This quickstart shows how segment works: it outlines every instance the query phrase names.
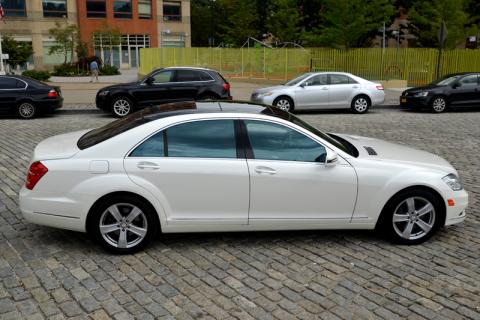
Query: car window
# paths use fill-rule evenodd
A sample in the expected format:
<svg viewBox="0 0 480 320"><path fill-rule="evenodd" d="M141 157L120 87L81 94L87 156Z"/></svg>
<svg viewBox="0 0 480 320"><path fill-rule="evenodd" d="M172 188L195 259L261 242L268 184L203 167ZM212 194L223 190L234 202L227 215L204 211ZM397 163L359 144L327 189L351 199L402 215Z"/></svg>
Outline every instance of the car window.
<svg viewBox="0 0 480 320"><path fill-rule="evenodd" d="M154 83L158 84L171 82L173 78L174 71L170 70L165 70L167 71L163 71L156 73L157 74L153 75L154 81Z"/></svg>
<svg viewBox="0 0 480 320"><path fill-rule="evenodd" d="M187 157L210 158L237 158L237 152L234 125L234 120L207 120L184 123L166 129L167 149L167 157Z"/></svg>
<svg viewBox="0 0 480 320"><path fill-rule="evenodd" d="M130 155L132 157L165 157L165 151L164 136L166 132L162 131L149 138L136 148Z"/></svg>
<svg viewBox="0 0 480 320"><path fill-rule="evenodd" d="M16 89L17 87L17 80L13 78L7 77L1 77L0 80L0 89Z"/></svg>
<svg viewBox="0 0 480 320"><path fill-rule="evenodd" d="M175 81L178 82L182 82L201 81L205 81L212 80L212 79L209 75L202 71L192 70L177 70L176 72L176 76Z"/></svg>
<svg viewBox="0 0 480 320"><path fill-rule="evenodd" d="M314 162L324 162L326 158L326 148L315 141L301 133L285 126L269 122L254 120L244 120L255 160L256 159L268 160L291 161Z"/></svg>
<svg viewBox="0 0 480 320"><path fill-rule="evenodd" d="M477 86L478 84L478 77L475 73L475 75L471 75L464 77L459 80L459 84L460 82L462 86Z"/></svg>
<svg viewBox="0 0 480 320"><path fill-rule="evenodd" d="M330 77L330 84L334 85L339 84L352 84L357 83L356 81L349 77L345 75L337 74L331 74Z"/></svg>
<svg viewBox="0 0 480 320"><path fill-rule="evenodd" d="M26 86L25 82L21 81L22 80L17 80L16 83L16 87L22 89L26 88Z"/></svg>
<svg viewBox="0 0 480 320"><path fill-rule="evenodd" d="M327 85L328 83L328 76L325 74L320 74L322 75L318 75L314 76L306 81L305 84L307 86L312 86Z"/></svg>

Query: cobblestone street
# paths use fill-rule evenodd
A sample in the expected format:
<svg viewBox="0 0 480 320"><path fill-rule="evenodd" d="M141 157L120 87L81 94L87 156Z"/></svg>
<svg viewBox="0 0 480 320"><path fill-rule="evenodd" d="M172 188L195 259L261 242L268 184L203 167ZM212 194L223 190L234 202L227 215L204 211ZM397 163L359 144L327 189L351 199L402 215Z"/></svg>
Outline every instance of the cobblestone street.
<svg viewBox="0 0 480 320"><path fill-rule="evenodd" d="M443 229L426 244L415 246L393 245L371 231L331 231L194 234L165 235L158 238L143 252L133 255L112 255L105 252L84 234L33 225L25 222L19 211L17 193L23 183L31 154L37 143L52 135L99 126L112 121L111 117L95 110L79 107L66 107L53 116L24 121L9 117L0 117L0 319L61 319L65 318L92 319L243 319L480 319L480 109L437 114L405 111L392 108L373 108L367 115L354 115L347 111L306 113L299 116L323 131L370 136L405 144L437 154L445 158L457 168L470 197L470 202L465 223Z"/></svg>

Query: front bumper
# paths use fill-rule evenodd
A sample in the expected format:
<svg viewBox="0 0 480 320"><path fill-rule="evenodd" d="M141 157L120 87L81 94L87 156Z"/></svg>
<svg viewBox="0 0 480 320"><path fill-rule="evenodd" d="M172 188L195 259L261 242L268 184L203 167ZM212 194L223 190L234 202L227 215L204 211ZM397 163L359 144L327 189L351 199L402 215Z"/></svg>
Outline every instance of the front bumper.
<svg viewBox="0 0 480 320"><path fill-rule="evenodd" d="M446 212L445 226L456 224L464 221L466 217L466 209L468 205L468 193L463 189L459 191L450 191L444 195L446 197L445 204L447 209ZM449 198L454 201L454 205L450 206L448 203Z"/></svg>
<svg viewBox="0 0 480 320"><path fill-rule="evenodd" d="M252 102L266 105L273 105L273 102L275 98L276 97L272 95L268 96L262 96L255 93L253 93L250 98L250 99Z"/></svg>
<svg viewBox="0 0 480 320"><path fill-rule="evenodd" d="M109 95L98 95L98 93L95 100L96 104L96 107L103 110L108 110L110 106L110 99Z"/></svg>

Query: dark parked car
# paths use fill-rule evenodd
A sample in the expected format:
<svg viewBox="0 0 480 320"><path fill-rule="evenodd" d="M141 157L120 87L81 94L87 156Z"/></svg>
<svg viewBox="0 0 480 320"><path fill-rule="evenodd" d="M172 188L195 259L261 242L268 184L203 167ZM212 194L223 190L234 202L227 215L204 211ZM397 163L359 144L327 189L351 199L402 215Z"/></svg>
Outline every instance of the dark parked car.
<svg viewBox="0 0 480 320"><path fill-rule="evenodd" d="M131 83L114 85L102 89L97 93L96 100L97 108L112 112L116 117L123 117L134 111L145 107L167 103L183 101L202 100L231 100L230 89L230 84L223 78L221 74L213 70L200 68L175 67L159 69L152 72L140 81Z"/></svg>
<svg viewBox="0 0 480 320"><path fill-rule="evenodd" d="M439 113L444 112L447 108L454 107L480 106L480 73L460 73L447 75L439 79L424 87L417 87L409 89L403 92L400 98L400 105L405 106L419 108L429 108L435 112Z"/></svg>
<svg viewBox="0 0 480 320"><path fill-rule="evenodd" d="M32 118L41 113L48 113L62 107L63 101L59 87L51 86L45 83L23 76L10 75L6 76L0 76L0 112L5 113L15 113L20 117L26 119Z"/></svg>

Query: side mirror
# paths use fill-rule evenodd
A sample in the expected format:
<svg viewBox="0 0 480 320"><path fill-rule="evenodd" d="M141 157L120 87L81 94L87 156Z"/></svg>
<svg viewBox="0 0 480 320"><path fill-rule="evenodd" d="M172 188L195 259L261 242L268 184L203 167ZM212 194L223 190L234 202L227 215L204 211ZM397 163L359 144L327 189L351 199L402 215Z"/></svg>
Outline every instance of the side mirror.
<svg viewBox="0 0 480 320"><path fill-rule="evenodd" d="M457 82L453 84L452 87L454 89L459 88L457 87L461 87L461 83Z"/></svg>
<svg viewBox="0 0 480 320"><path fill-rule="evenodd" d="M151 85L153 82L154 84L154 78L152 77L148 77L145 81L146 84Z"/></svg>
<svg viewBox="0 0 480 320"><path fill-rule="evenodd" d="M302 82L299 86L302 88L304 88L306 86L306 82Z"/></svg>
<svg viewBox="0 0 480 320"><path fill-rule="evenodd" d="M338 163L339 159L337 153L331 150L328 150L327 148L327 153L325 161L325 165L328 167L332 167L336 165Z"/></svg>

